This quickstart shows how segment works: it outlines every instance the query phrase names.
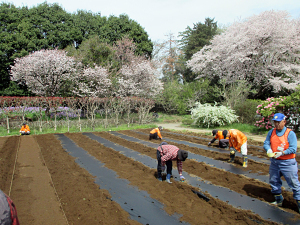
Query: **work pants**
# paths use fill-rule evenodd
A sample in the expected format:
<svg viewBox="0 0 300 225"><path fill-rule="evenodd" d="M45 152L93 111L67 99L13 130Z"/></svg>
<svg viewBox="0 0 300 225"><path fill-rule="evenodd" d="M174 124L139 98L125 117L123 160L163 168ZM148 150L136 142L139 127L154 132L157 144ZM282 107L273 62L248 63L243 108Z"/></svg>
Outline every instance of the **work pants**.
<svg viewBox="0 0 300 225"><path fill-rule="evenodd" d="M161 155L160 151L157 150L157 159L158 163L157 168L157 177L160 178L162 177L161 160ZM168 161L166 161L167 173L168 174L172 175L172 161L170 160Z"/></svg>
<svg viewBox="0 0 300 225"><path fill-rule="evenodd" d="M271 193L275 195L281 194L281 190L282 184L281 176L283 176L287 182L287 184L291 187L293 192L293 196L295 200L300 200L300 183L298 177L298 167L297 162L295 158L291 159L283 160L272 158L271 159L270 158L271 162L269 169L270 179L269 177L269 182L272 188Z"/></svg>
<svg viewBox="0 0 300 225"><path fill-rule="evenodd" d="M153 133L150 133L149 138L149 140L153 139L157 140L158 138L158 134L157 133L151 134Z"/></svg>

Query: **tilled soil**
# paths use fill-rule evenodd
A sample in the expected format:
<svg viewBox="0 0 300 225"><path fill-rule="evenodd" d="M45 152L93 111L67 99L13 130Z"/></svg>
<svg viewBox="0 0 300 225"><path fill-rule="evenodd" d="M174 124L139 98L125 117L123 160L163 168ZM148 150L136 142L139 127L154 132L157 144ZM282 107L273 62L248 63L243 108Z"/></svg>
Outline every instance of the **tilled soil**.
<svg viewBox="0 0 300 225"><path fill-rule="evenodd" d="M175 181L171 184L160 182L156 179L156 171L97 142L80 133L67 133L65 135L98 160L104 163L106 167L116 172L120 178L127 179L131 185L147 192L153 198L164 204L164 209L171 215L175 213L182 215L181 220L191 224L276 224L276 223L264 220L249 211L235 208L225 202L221 201L213 196L209 196L211 200L207 202L196 195L191 191L191 186L185 183ZM95 184L95 178L76 163L74 158L67 153L54 134L34 136L40 148L42 157L49 172L60 203L69 224L140 224L131 219L129 214L122 209L120 205L113 201L108 191ZM236 192L269 202L273 200L268 184L240 175L233 174L187 158L183 165L184 171L195 175L216 185L226 187ZM19 137L0 138L0 146L1 160L0 169L1 173L0 188L6 193L10 192L11 180L14 169L14 165L19 143ZM106 132L93 133L120 145L154 158L156 157L156 150L141 144L125 140ZM228 160L229 155L196 148L191 148L183 145L179 147L192 152L223 161ZM300 219L296 212L297 208L290 192L283 191L285 199L283 209L295 215L295 219ZM250 160L248 170L255 170L264 173L268 173L268 166L260 163L253 164ZM18 211L23 211L24 208L28 207L28 203L24 202L19 195L11 193L11 197L19 197L15 201ZM164 134L165 137L193 142L206 145L207 141L200 143L198 139L193 139L176 135ZM143 140L148 140L148 136L131 131L120 132ZM22 224L30 224L25 217L19 218ZM235 163L237 167L241 167L241 159L238 158ZM161 142L153 139L152 142L159 144ZM147 129L138 131L148 133ZM193 136L200 135L192 133ZM176 169L173 174L177 174ZM44 197L47 198L47 192Z"/></svg>

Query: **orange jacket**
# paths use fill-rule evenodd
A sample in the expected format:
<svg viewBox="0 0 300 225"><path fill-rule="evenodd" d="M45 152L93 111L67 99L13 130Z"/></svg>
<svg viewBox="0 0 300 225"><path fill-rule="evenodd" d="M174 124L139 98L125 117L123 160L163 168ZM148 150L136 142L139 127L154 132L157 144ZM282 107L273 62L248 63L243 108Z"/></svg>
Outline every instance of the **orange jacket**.
<svg viewBox="0 0 300 225"><path fill-rule="evenodd" d="M160 136L158 137L162 139L162 136L160 130L157 128L154 129L149 132L152 134L157 133L157 135Z"/></svg>
<svg viewBox="0 0 300 225"><path fill-rule="evenodd" d="M20 130L21 133L21 131L28 132L29 131L30 133L30 129L28 125L23 125Z"/></svg>
<svg viewBox="0 0 300 225"><path fill-rule="evenodd" d="M240 131L235 129L231 129L227 131L230 133L229 142L229 147L234 147L239 153L241 150L241 146L245 143L247 142L247 137Z"/></svg>

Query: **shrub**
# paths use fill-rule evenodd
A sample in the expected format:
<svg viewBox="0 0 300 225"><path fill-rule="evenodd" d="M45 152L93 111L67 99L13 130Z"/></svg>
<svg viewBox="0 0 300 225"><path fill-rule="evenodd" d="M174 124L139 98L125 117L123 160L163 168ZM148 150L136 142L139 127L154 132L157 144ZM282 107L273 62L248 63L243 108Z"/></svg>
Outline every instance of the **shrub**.
<svg viewBox="0 0 300 225"><path fill-rule="evenodd" d="M211 127L222 126L230 124L238 121L238 116L235 115L235 111L225 106L217 106L216 104L213 106L209 104L202 104L198 102L197 102L195 107L191 110L191 117L194 121L194 125L196 125L200 127L207 127L207 128Z"/></svg>
<svg viewBox="0 0 300 225"><path fill-rule="evenodd" d="M257 105L261 104L261 100L257 100L247 99L244 101L240 101L236 103L233 109L235 110L236 114L239 118L239 122L241 123L254 125L257 119L257 113L256 115Z"/></svg>

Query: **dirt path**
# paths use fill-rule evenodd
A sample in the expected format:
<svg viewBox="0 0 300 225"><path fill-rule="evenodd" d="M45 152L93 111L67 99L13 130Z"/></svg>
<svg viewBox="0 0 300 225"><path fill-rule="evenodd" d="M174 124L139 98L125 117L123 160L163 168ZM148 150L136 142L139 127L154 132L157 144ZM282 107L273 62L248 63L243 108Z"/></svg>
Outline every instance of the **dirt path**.
<svg viewBox="0 0 300 225"><path fill-rule="evenodd" d="M39 147L33 136L21 136L20 144L18 153L16 170L14 175L14 179L11 194L11 196L17 206L18 215L20 223L23 224L40 225L67 224L64 214L60 207L60 204L56 195L49 172L43 161Z"/></svg>

